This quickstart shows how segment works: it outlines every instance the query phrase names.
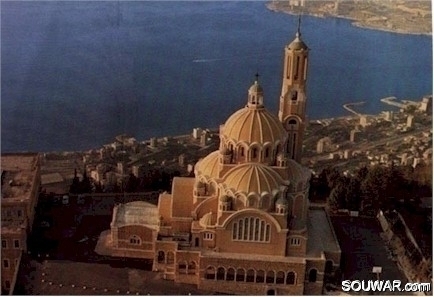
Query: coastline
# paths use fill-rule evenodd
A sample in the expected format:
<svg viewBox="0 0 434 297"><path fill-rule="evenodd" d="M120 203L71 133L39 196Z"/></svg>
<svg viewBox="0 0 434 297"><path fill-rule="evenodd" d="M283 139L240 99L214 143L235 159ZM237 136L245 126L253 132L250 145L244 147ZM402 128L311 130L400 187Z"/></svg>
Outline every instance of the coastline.
<svg viewBox="0 0 434 297"><path fill-rule="evenodd" d="M413 32L408 30L398 29L394 29L378 26L370 26L365 23L361 20L348 16L343 15L323 14L314 13L307 11L301 13L302 15L306 15L318 18L332 18L343 19L351 21L352 26L364 29L374 30L392 33L400 34L413 35L432 36L432 32ZM290 14L291 15L298 15L299 13L295 11L292 11L276 7L272 1L270 1L265 4L266 8L273 12Z"/></svg>

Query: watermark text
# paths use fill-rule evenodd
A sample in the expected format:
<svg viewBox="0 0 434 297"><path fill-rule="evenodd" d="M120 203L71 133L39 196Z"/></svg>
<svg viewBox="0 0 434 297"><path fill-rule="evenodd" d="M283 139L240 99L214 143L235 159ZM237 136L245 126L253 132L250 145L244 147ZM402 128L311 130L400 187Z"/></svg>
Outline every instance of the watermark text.
<svg viewBox="0 0 434 297"><path fill-rule="evenodd" d="M344 280L342 283L342 290L346 292L352 291L357 292L361 291L368 292L427 292L431 291L431 283L407 283L403 284L400 280L361 280L363 281L357 280L352 281L348 280Z"/></svg>

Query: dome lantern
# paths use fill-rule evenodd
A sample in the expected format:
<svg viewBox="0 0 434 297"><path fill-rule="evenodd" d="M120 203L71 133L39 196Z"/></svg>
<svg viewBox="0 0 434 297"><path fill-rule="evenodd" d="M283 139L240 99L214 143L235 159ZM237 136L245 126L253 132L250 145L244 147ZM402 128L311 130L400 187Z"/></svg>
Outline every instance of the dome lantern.
<svg viewBox="0 0 434 297"><path fill-rule="evenodd" d="M259 83L259 75L258 72L255 76L256 78L254 84L249 88L248 93L248 102L247 106L250 108L262 108L264 107L263 102L263 90Z"/></svg>

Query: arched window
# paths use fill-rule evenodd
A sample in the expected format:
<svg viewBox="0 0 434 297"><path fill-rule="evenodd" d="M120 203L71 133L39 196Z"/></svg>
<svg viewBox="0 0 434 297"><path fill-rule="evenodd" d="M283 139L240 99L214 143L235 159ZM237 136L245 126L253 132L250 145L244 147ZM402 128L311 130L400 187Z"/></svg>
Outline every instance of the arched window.
<svg viewBox="0 0 434 297"><path fill-rule="evenodd" d="M158 253L157 262L160 263L164 263L165 261L165 252L163 251L159 251Z"/></svg>
<svg viewBox="0 0 434 297"><path fill-rule="evenodd" d="M237 268L236 277L236 281L239 282L244 282L245 280L245 270L241 268L239 268L238 270Z"/></svg>
<svg viewBox="0 0 434 297"><path fill-rule="evenodd" d="M279 271L276 276L276 284L284 284L285 280L285 273L283 271Z"/></svg>
<svg viewBox="0 0 434 297"><path fill-rule="evenodd" d="M252 151L252 159L256 159L257 157L258 149L257 148L253 148Z"/></svg>
<svg viewBox="0 0 434 297"><path fill-rule="evenodd" d="M264 283L265 279L265 272L262 270L258 270L256 276L256 283Z"/></svg>
<svg viewBox="0 0 434 297"><path fill-rule="evenodd" d="M309 272L309 278L308 276L309 282L316 282L317 280L317 270L315 269L311 269Z"/></svg>
<svg viewBox="0 0 434 297"><path fill-rule="evenodd" d="M196 262L192 261L188 264L187 271L187 273L190 274L196 274L196 269L197 267Z"/></svg>
<svg viewBox="0 0 434 297"><path fill-rule="evenodd" d="M298 78L300 62L300 57L298 56L297 55L296 64L294 76L294 80L297 80Z"/></svg>
<svg viewBox="0 0 434 297"><path fill-rule="evenodd" d="M291 68L291 60L289 56L287 59L287 66L286 64L287 68L287 72L286 74L288 80L290 78Z"/></svg>
<svg viewBox="0 0 434 297"><path fill-rule="evenodd" d="M244 157L245 154L244 147L240 147L240 156L243 157Z"/></svg>
<svg viewBox="0 0 434 297"><path fill-rule="evenodd" d="M266 242L270 241L271 235L271 225L264 220L259 218L251 217L247 217L234 222L233 221L232 230L232 240L237 241L249 241Z"/></svg>
<svg viewBox="0 0 434 297"><path fill-rule="evenodd" d="M217 280L224 280L225 278L225 268L223 267L218 267L217 272Z"/></svg>
<svg viewBox="0 0 434 297"><path fill-rule="evenodd" d="M260 231L260 239L258 240L262 241L265 241L265 226L266 226L265 222L261 220L260 223L260 227L259 225Z"/></svg>
<svg viewBox="0 0 434 297"><path fill-rule="evenodd" d="M186 261L182 261L178 263L178 271L181 273L187 273L187 265Z"/></svg>
<svg viewBox="0 0 434 297"><path fill-rule="evenodd" d="M248 198L247 203L247 207L256 207L257 205L257 201L256 197L252 196L251 196L249 197Z"/></svg>
<svg viewBox="0 0 434 297"><path fill-rule="evenodd" d="M266 277L266 283L274 283L275 281L275 275L274 271L268 271Z"/></svg>
<svg viewBox="0 0 434 297"><path fill-rule="evenodd" d="M249 230L248 238L251 240L255 239L254 238L254 219L255 218L251 217L249 219L249 225L248 232Z"/></svg>
<svg viewBox="0 0 434 297"><path fill-rule="evenodd" d="M205 273L205 278L208 279L213 279L214 281L216 274L215 267L211 266L208 266Z"/></svg>
<svg viewBox="0 0 434 297"><path fill-rule="evenodd" d="M132 245L139 245L141 244L141 240L140 237L139 237L135 235L134 235L130 237L129 243Z"/></svg>
<svg viewBox="0 0 434 297"><path fill-rule="evenodd" d="M246 218L244 220L244 225L243 240L249 240L249 220L250 219Z"/></svg>
<svg viewBox="0 0 434 297"><path fill-rule="evenodd" d="M266 157L264 158L268 158L269 156L269 148L268 146L265 150L264 156Z"/></svg>
<svg viewBox="0 0 434 297"><path fill-rule="evenodd" d="M236 240L243 240L244 224L242 219L240 219L238 223L238 232Z"/></svg>
<svg viewBox="0 0 434 297"><path fill-rule="evenodd" d="M286 280L286 284L289 285L294 285L295 283L295 273L291 271L287 273Z"/></svg>
<svg viewBox="0 0 434 297"><path fill-rule="evenodd" d="M270 198L269 196L265 196L261 198L261 209L266 210L268 210L270 207Z"/></svg>
<svg viewBox="0 0 434 297"><path fill-rule="evenodd" d="M260 231L259 226L260 222L259 218L255 218L255 222L254 225L255 223L253 230L254 228L254 235L253 240L255 241L259 241L260 239Z"/></svg>
<svg viewBox="0 0 434 297"><path fill-rule="evenodd" d="M174 253L171 251L170 250L167 254L167 264L173 264L174 262Z"/></svg>
<svg viewBox="0 0 434 297"><path fill-rule="evenodd" d="M233 268L229 268L227 271L226 278L227 281L234 281L235 277L235 270Z"/></svg>
<svg viewBox="0 0 434 297"><path fill-rule="evenodd" d="M266 226L265 239L265 241L268 241L266 242L270 241L270 226L268 223Z"/></svg>
<svg viewBox="0 0 434 297"><path fill-rule="evenodd" d="M246 282L254 282L255 280L255 271L252 269L248 269L250 270L247 270L246 278Z"/></svg>
<svg viewBox="0 0 434 297"><path fill-rule="evenodd" d="M233 240L237 239L238 226L238 222L234 222L233 224L232 233L232 238Z"/></svg>
<svg viewBox="0 0 434 297"><path fill-rule="evenodd" d="M289 130L296 130L297 128L297 120L295 119L290 119L286 125L287 126Z"/></svg>

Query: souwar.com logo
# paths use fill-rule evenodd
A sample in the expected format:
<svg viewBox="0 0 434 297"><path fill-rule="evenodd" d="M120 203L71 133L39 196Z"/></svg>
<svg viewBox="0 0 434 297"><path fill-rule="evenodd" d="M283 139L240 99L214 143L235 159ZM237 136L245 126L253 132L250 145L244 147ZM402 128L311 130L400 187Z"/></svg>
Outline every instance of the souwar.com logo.
<svg viewBox="0 0 434 297"><path fill-rule="evenodd" d="M402 288L402 282L399 280L392 280L394 281L386 280L367 280L369 281L361 280L363 281L357 280L352 281L348 280L342 281L342 290L346 292L352 291L357 292L361 291L368 292L398 292L402 291L407 292L429 292L431 289L431 283L406 283Z"/></svg>

